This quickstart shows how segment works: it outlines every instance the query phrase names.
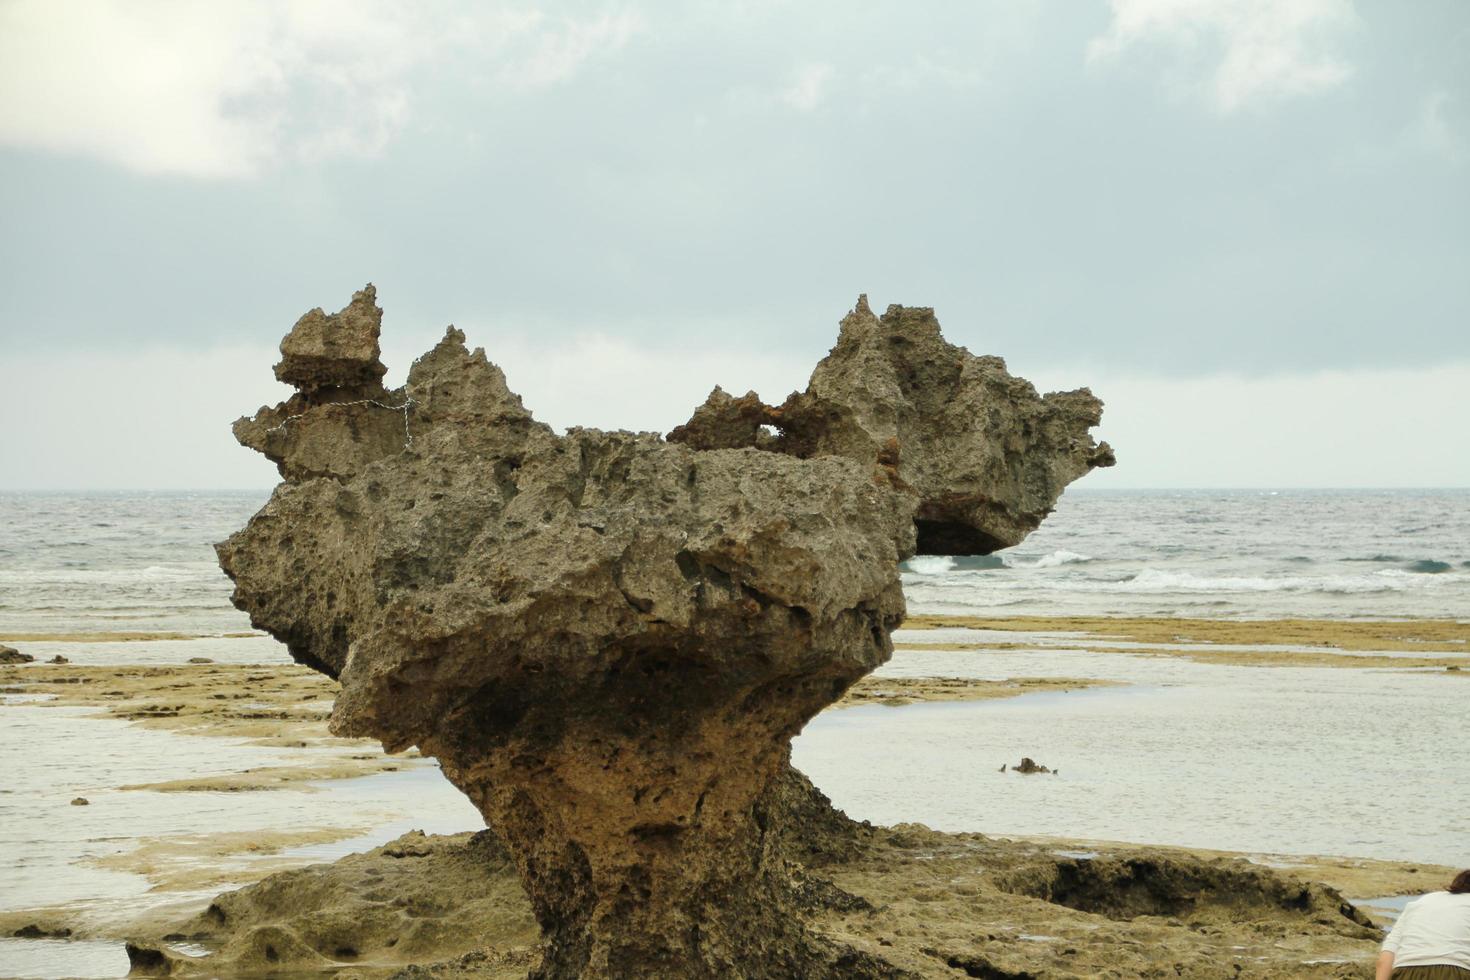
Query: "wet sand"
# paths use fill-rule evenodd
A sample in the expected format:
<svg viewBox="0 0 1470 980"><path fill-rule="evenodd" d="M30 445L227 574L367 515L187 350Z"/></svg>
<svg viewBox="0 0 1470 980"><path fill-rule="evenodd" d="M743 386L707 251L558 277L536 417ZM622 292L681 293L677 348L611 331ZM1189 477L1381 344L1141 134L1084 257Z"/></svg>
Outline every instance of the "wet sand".
<svg viewBox="0 0 1470 980"><path fill-rule="evenodd" d="M918 703L992 700L1048 692L1064 692L1094 687L1117 686L1117 682L1099 679L1034 677L1015 677L998 680L957 677L907 677L870 675L857 683L830 710L861 705L878 704L895 707Z"/></svg>
<svg viewBox="0 0 1470 980"><path fill-rule="evenodd" d="M130 789L267 789L284 782L348 777L398 769L399 761L381 756L376 741L339 739L327 733L326 726L337 685L327 677L298 665L268 666L226 664L122 667L35 664L0 668L0 694L42 696L39 706L98 707L109 715L152 728L194 735L245 738L249 744L278 747L360 746L364 752L326 766L306 764L171 784L122 787ZM916 703L984 700L1113 685L1109 680L1078 678L1022 677L993 680L971 678L870 676L859 681L834 708L873 704L897 706Z"/></svg>
<svg viewBox="0 0 1470 980"><path fill-rule="evenodd" d="M1156 657L1184 657L1198 662L1243 666L1337 667L1359 669L1437 669L1449 675L1470 676L1470 623L1448 620L1385 621L1249 620L1226 621L1164 618L1044 617L988 618L924 615L908 618L895 638L895 649L960 651L973 649L1031 651L1084 650ZM923 634L941 630L956 638L930 641Z"/></svg>
<svg viewBox="0 0 1470 980"><path fill-rule="evenodd" d="M1312 646L1351 651L1390 651L1470 653L1470 623L1454 620L1219 620L1160 617L1111 618L1107 617L1035 617L988 618L959 616L917 615L905 619L902 630L957 628L1027 633L1068 633L1097 639L1122 640L1140 644L1204 643L1258 646Z"/></svg>
<svg viewBox="0 0 1470 980"><path fill-rule="evenodd" d="M241 791L280 788L293 783L345 778L394 771L419 754L414 750L397 757L386 757L375 740L336 738L326 728L337 686L333 680L299 665L186 664L175 666L88 666L39 663L0 668L0 694L46 699L29 702L38 707L87 707L146 728L190 735L224 737L263 747L337 750L328 758L306 754L293 764L251 769L237 773L159 783L124 785L124 789Z"/></svg>

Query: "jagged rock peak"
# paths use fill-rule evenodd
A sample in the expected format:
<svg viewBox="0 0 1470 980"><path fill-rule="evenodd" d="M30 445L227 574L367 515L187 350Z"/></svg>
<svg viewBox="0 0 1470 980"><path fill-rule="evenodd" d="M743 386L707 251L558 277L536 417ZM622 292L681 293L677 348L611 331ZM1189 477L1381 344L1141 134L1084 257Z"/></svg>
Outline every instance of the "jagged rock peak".
<svg viewBox="0 0 1470 980"><path fill-rule="evenodd" d="M717 388L686 424L671 431L669 439L703 449L756 448L808 458L834 455L889 466L896 478L918 496L915 550L934 554L983 554L1019 543L1049 512L1067 484L1096 467L1114 465L1112 447L1095 442L1088 431L1101 420L1102 403L1087 389L1040 396L1028 382L1010 375L1000 357L977 356L944 340L932 308L890 305L881 318L873 314L864 294L841 322L838 342L813 373L806 392L794 393L779 407L764 404L754 392L736 400Z"/></svg>
<svg viewBox="0 0 1470 980"><path fill-rule="evenodd" d="M327 314L320 308L313 309L300 318L280 344L282 359L274 368L276 378L307 393L327 388L348 388L378 384L387 370L380 360L379 338L383 311L376 305L376 288L370 283L354 294L348 306L334 314Z"/></svg>

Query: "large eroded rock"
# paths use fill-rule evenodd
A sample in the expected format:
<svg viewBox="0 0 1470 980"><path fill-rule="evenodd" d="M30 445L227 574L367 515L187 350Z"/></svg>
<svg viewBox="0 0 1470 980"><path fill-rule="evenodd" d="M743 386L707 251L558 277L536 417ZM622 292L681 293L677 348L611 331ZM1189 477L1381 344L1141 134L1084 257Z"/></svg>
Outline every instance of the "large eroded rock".
<svg viewBox="0 0 1470 980"><path fill-rule="evenodd" d="M380 738L389 751L419 745L475 803L511 853L546 939L539 977L887 976L881 965L804 931L782 845L770 825L788 811L768 798L789 771L790 740L808 720L891 654L890 633L905 613L896 564L918 552L982 553L1020 540L1049 510L1068 482L1113 458L1088 435L1102 407L1086 390L1041 397L994 358L978 358L943 341L931 311L893 306L878 319L861 299L807 390L777 409L717 392L671 437L575 428L562 436L533 419L497 369L456 330L414 364L403 389L382 390L376 348L377 311L370 286L337 316L307 315L281 349L338 352L300 374L295 397L234 426L239 440L275 460L284 478L265 508L217 550L239 605L304 663L340 679L333 731Z"/></svg>

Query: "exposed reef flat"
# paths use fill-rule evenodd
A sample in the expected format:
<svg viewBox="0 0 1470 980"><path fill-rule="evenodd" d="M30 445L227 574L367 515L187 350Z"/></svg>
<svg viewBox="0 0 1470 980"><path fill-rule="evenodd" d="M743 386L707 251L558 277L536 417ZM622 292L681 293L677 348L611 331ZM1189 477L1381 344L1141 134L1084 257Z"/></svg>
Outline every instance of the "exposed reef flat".
<svg viewBox="0 0 1470 980"><path fill-rule="evenodd" d="M238 790L275 788L291 782L360 776L401 768L405 758L385 757L373 740L340 738L330 735L326 726L337 684L299 665L240 665L211 663L170 666L91 666L38 664L0 669L0 694L27 695L26 707L88 707L143 727L186 734L237 738L258 746L336 750L299 755L299 763L184 781L179 785L128 786L132 789Z"/></svg>
<svg viewBox="0 0 1470 980"><path fill-rule="evenodd" d="M1369 621L1306 620L1211 620L1166 618L1044 617L987 618L959 616L917 615L906 620L894 648L905 650L1034 650L1038 652L1081 649L1146 656L1183 657L1200 662L1244 666L1269 666L1411 669L1437 668L1449 675L1466 676L1470 665L1470 624L1449 620ZM942 640L927 643L923 630L977 630L975 638L948 635ZM1021 634L1015 639L997 639L994 634Z"/></svg>
<svg viewBox="0 0 1470 980"><path fill-rule="evenodd" d="M898 677L886 675L870 675L854 685L833 708L872 704L880 704L895 707L914 703L988 700L1032 694L1080 690L1093 687L1117 686L1119 682L1100 679L1033 677L1016 677L999 680L947 677Z"/></svg>
<svg viewBox="0 0 1470 980"><path fill-rule="evenodd" d="M816 858L814 872L838 888L817 890L817 928L843 942L875 951L918 976L1108 976L1168 975L1229 976L1241 962L1244 976L1365 976L1374 944L1352 925L1312 923L1309 916L1261 903L1259 889L1242 898L1228 895L1250 877L1211 876L1192 895L1223 889L1193 913L1144 915L1125 920L1010 892L1022 870L1057 862L1126 875L1107 886L1121 895L1133 887L1156 888L1158 875L1177 876L1196 862L1253 867L1229 853L1091 842L948 835L913 827L858 828L849 841ZM71 909L40 909L0 915L0 934L35 926L89 936L147 937L146 945L167 948L162 936L191 936L223 957L211 958L210 973L225 977L275 962L309 976L379 978L404 970L404 977L524 977L533 958L536 933L513 873L487 875L470 857L495 853L493 836L412 837L333 864L289 870L215 901L232 920L228 928L198 916L204 901L133 922L126 930L89 931ZM50 703L97 707L137 724L195 735L231 735L283 746L330 746L322 708L335 694L335 683L304 668L182 664L170 667L86 667L34 664L0 671L0 683L12 690L55 695ZM282 835L222 834L148 840L107 866L146 875L157 892L196 895L211 882L300 864L278 853L286 847L340 837L304 829ZM1413 893L1435 887L1448 870L1420 864L1253 854L1250 861L1295 882L1318 882L1358 898ZM886 703L865 697L864 686L917 698L954 693L951 679L873 676L854 687L852 704ZM1022 677L966 684L965 696L994 697L1045 691ZM357 754L390 766L399 762L364 747ZM843 909L842 892L875 907ZM1046 679L1066 689L1085 681ZM302 772L311 770L310 752L303 752Z"/></svg>
<svg viewBox="0 0 1470 980"><path fill-rule="evenodd" d="M837 823L826 828L825 853L815 857L801 887L803 906L818 933L888 961L894 977L1364 977L1381 932L1320 878L1324 873L1347 883L1431 880L1441 870L1352 861L1354 868L1294 859L1273 870L1268 857L1192 853L1182 850L938 833L918 825L883 828ZM134 958L182 976L233 976L269 967L310 976L423 978L521 978L537 961L535 919L516 883L509 856L492 833L439 837L412 833L364 855L283 873L217 899L199 915L174 925L175 936L217 951L207 964L174 954L166 941L140 942Z"/></svg>
<svg viewBox="0 0 1470 980"><path fill-rule="evenodd" d="M316 780L394 770L395 758L382 756L375 741L331 736L326 725L338 687L335 681L298 664L269 666L226 664L166 666L86 666L38 664L0 668L0 693L38 695L47 700L25 702L30 706L96 707L113 716L148 727L198 735L245 738L252 744L291 747L356 747L373 758L352 757L345 761L372 765L346 765L322 775L322 767L308 763L287 768L308 773L299 778ZM896 706L916 703L992 699L1114 685L1115 681L1080 678L1024 677L997 679L871 675L857 682L833 708L880 703ZM202 783L197 788L222 788Z"/></svg>
<svg viewBox="0 0 1470 980"><path fill-rule="evenodd" d="M1074 633L1098 639L1124 640L1142 644L1199 643L1264 646L1317 646L1346 651L1398 651L1470 653L1470 622L1448 619L1439 620L1199 619L1164 617L982 617L918 614L906 618L902 629L914 630L950 627L1028 633Z"/></svg>

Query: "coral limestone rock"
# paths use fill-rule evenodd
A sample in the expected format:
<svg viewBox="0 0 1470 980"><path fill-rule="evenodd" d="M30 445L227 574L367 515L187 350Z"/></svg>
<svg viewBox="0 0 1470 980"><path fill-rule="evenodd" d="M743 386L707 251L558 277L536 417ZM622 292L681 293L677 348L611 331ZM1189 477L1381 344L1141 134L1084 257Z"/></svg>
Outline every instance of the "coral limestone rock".
<svg viewBox="0 0 1470 980"><path fill-rule="evenodd" d="M0 645L0 664L12 664L29 663L34 661L34 656L27 654L21 652L15 648L4 645Z"/></svg>
<svg viewBox="0 0 1470 980"><path fill-rule="evenodd" d="M879 320L863 304L843 322L842 337L804 392L776 410L719 392L667 441L656 434L573 429L561 436L532 418L496 367L452 328L395 392L336 369L297 373L298 395L235 426L238 439L276 461L285 479L263 510L218 549L237 604L302 662L341 680L331 725L338 734L377 737L391 751L419 745L472 800L511 853L546 939L538 976L889 975L803 928L785 859L770 825L788 812L766 796L789 774L790 740L809 719L892 654L889 635L905 614L896 564L926 546L952 553L981 552L1019 540L1049 509L1068 481L1112 459L1088 434L1101 405L1085 391L1043 399L999 364L943 343L931 312L893 307ZM311 319L311 344L361 354L360 321L378 317L370 288L339 316Z"/></svg>
<svg viewBox="0 0 1470 980"><path fill-rule="evenodd" d="M370 284L354 295L350 304L338 313L329 315L317 308L302 316L280 345L282 360L274 368L277 379L305 391L336 387L347 388L378 383L387 370L380 362L379 342L382 310L376 306L376 289Z"/></svg>
<svg viewBox="0 0 1470 980"><path fill-rule="evenodd" d="M885 465L917 495L917 552L928 554L983 554L1019 543L1047 515L1065 486L1095 467L1114 465L1111 447L1093 442L1087 431L1100 422L1102 403L1086 389L1040 396L1029 382L1009 375L1001 358L975 356L944 341L932 309L890 306L880 319L861 296L855 310L842 320L838 343L814 371L807 391L793 395L780 407L763 406L753 393L735 400L718 388L687 424L671 432L669 439L705 449L755 446L807 458L834 455ZM774 439L760 428L765 425L780 432Z"/></svg>

